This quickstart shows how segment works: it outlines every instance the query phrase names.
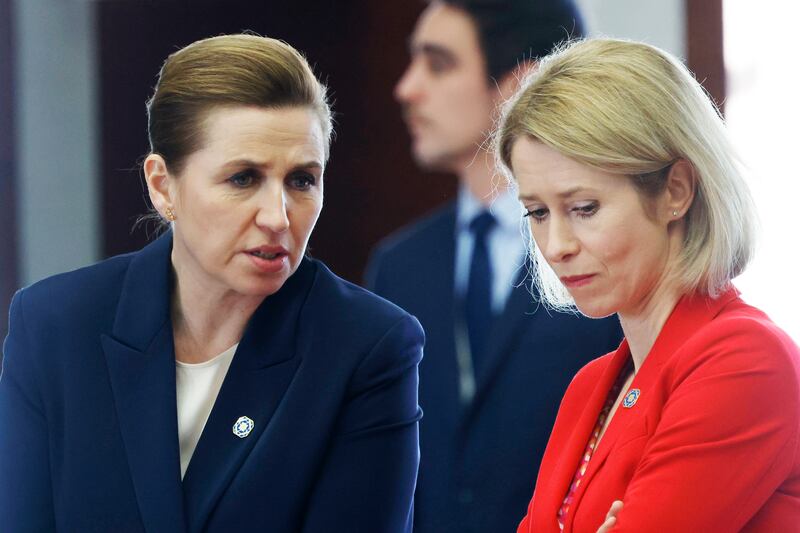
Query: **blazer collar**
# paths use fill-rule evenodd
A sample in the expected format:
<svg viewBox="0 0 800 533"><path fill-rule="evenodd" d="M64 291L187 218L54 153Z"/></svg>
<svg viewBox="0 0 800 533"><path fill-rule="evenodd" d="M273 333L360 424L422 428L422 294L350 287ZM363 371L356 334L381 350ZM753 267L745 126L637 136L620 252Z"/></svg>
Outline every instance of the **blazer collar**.
<svg viewBox="0 0 800 533"><path fill-rule="evenodd" d="M116 339L137 351L145 352L165 323L169 321L170 303L172 288L172 269L170 257L172 248L172 232L166 233L139 251L133 254L124 279L111 335Z"/></svg>
<svg viewBox="0 0 800 533"><path fill-rule="evenodd" d="M715 298L697 294L693 295L684 295L678 302L664 325L640 370L637 375L637 379L649 378L690 338L692 334L715 318L727 304L739 297L739 291L732 286Z"/></svg>
<svg viewBox="0 0 800 533"><path fill-rule="evenodd" d="M620 406L614 416L590 461L579 489L575 493L573 507L577 508L583 495L595 475L599 472L617 441L635 421L639 420L652 400L651 392L664 365L696 331L716 317L725 305L738 297L738 291L731 287L715 299L701 295L684 295L678 302L662 328L654 344L628 390L639 389L641 393L636 402L635 408L625 409ZM627 340L623 340L592 392L586 407L578 421L569 450L564 450L563 456L565 460L560 461L556 479L563 491L554 512L560 507L584 450L611 388L631 356ZM574 519L574 514L570 513L567 518L569 525Z"/></svg>

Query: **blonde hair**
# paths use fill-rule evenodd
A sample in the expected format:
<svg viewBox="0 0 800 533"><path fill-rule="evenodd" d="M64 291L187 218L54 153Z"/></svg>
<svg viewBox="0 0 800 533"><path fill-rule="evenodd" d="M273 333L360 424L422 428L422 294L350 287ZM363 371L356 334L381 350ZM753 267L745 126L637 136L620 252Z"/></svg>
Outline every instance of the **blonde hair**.
<svg viewBox="0 0 800 533"><path fill-rule="evenodd" d="M543 59L505 106L494 140L499 166L513 179L510 154L515 141L521 137L534 139L581 163L600 169L629 176L643 197L651 197L663 191L669 165L683 158L693 166L697 182L695 197L685 217L686 233L674 277L685 294L697 291L715 297L745 268L753 253L755 237L755 210L736 155L718 111L699 83L680 61L658 48L641 43L609 39L588 39L565 44L557 51ZM545 303L557 308L573 306L571 298L537 250L534 254L535 280Z"/></svg>
<svg viewBox="0 0 800 533"><path fill-rule="evenodd" d="M148 129L151 152L160 154L175 173L179 173L186 157L201 147L203 142L204 121L210 111L216 107L237 105L270 108L293 107L307 107L315 111L320 121L326 141L325 148L327 158L332 131L332 119L326 88L316 77L304 57L294 48L282 41L253 34L231 34L196 41L170 55L161 68L154 93L147 103Z"/></svg>

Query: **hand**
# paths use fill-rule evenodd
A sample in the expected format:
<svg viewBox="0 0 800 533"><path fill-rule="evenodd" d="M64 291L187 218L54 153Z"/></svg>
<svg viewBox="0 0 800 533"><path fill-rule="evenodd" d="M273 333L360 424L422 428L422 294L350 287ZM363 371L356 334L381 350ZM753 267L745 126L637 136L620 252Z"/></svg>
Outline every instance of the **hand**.
<svg viewBox="0 0 800 533"><path fill-rule="evenodd" d="M619 500L615 500L612 504L607 514L606 518L604 522L597 531L597 533L606 533L610 532L612 528L616 525L617 518L616 517L618 513L622 510L623 506L623 502Z"/></svg>

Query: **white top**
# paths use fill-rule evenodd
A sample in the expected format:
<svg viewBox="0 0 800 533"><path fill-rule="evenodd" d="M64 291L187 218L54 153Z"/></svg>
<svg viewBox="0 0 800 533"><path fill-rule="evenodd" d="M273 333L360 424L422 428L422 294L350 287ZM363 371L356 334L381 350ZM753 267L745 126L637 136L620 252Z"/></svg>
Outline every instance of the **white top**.
<svg viewBox="0 0 800 533"><path fill-rule="evenodd" d="M487 247L493 275L491 296L493 313L497 315L502 312L512 289L525 263L525 258L527 221L523 219L524 209L517 198L515 189L509 188L496 198L488 208L491 214L495 216L497 223L487 234ZM474 217L486 207L468 191L466 187L462 187L459 191L457 203L456 232L455 291L457 295L464 295L467 288L475 237L468 227Z"/></svg>
<svg viewBox="0 0 800 533"><path fill-rule="evenodd" d="M178 418L178 433L180 449L181 477L183 479L189 463L217 397L238 345L238 343L208 361L202 363L192 364L176 361L177 412Z"/></svg>

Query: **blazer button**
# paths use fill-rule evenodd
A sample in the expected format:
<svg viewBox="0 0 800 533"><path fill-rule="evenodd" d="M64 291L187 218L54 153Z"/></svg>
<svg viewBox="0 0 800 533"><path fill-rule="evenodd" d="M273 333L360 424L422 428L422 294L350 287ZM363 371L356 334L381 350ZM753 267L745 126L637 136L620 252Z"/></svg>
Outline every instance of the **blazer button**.
<svg viewBox="0 0 800 533"><path fill-rule="evenodd" d="M474 500L474 495L472 490L468 488L464 488L459 491L458 496L458 502L463 505L471 504Z"/></svg>

